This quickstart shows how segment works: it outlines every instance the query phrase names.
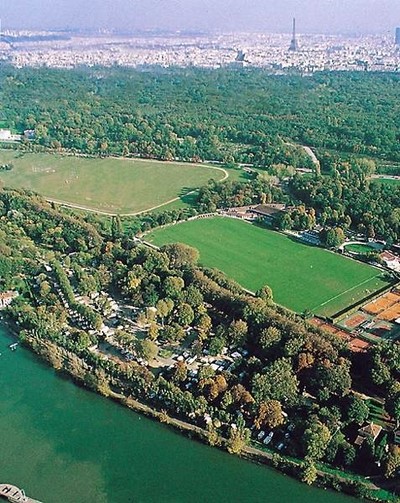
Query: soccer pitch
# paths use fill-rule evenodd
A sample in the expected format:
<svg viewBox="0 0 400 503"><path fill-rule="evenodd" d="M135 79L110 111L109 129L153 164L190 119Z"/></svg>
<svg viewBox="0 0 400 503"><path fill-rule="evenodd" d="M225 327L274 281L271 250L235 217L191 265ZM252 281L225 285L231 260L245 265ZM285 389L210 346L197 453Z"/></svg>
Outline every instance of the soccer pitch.
<svg viewBox="0 0 400 503"><path fill-rule="evenodd" d="M300 313L307 310L322 316L330 316L390 284L379 269L330 252L320 248L300 243L285 235L234 219L217 217L206 219L199 219L158 229L146 235L145 239L158 246L178 241L199 249L201 264L219 269L251 291L255 291L266 284L272 288L275 301L280 304Z"/></svg>
<svg viewBox="0 0 400 503"><path fill-rule="evenodd" d="M224 169L205 165L116 158L89 158L43 153L39 154L23 153L19 151L0 150L0 164L13 164L12 171L0 171L0 180L8 187L29 189L57 202L64 203L83 209L113 214L130 214L150 210L175 201L202 185L212 178L220 181L228 176Z"/></svg>

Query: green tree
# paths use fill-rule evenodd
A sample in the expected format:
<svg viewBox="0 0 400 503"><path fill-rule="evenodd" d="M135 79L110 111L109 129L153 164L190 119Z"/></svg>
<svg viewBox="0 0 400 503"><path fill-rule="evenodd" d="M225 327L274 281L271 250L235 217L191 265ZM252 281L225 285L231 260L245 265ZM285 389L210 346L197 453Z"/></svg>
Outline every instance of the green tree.
<svg viewBox="0 0 400 503"><path fill-rule="evenodd" d="M392 478L399 475L400 471L400 447L398 446L392 445L389 449L385 465L385 478Z"/></svg>
<svg viewBox="0 0 400 503"><path fill-rule="evenodd" d="M137 339L135 345L135 351L138 357L142 358L145 360L150 361L156 358L158 353L158 348L156 344L150 340L146 339Z"/></svg>
<svg viewBox="0 0 400 503"><path fill-rule="evenodd" d="M349 398L349 402L347 406L347 417L349 422L354 422L361 425L368 419L369 415L369 408L365 401L355 395L353 395Z"/></svg>
<svg viewBox="0 0 400 503"><path fill-rule="evenodd" d="M188 326L193 322L194 318L194 312L192 308L189 304L185 303L178 305L175 316L178 323L179 324L183 326Z"/></svg>
<svg viewBox="0 0 400 503"><path fill-rule="evenodd" d="M252 384L252 393L258 403L259 402L270 400L277 400L286 403L290 403L294 401L298 394L298 381L293 371L290 360L281 358L276 360L265 368L262 374L256 374L253 379Z"/></svg>
<svg viewBox="0 0 400 503"><path fill-rule="evenodd" d="M303 441L305 453L305 458L315 461L321 459L324 455L328 444L331 438L331 435L328 428L320 422L312 422L309 426L305 431L303 435Z"/></svg>

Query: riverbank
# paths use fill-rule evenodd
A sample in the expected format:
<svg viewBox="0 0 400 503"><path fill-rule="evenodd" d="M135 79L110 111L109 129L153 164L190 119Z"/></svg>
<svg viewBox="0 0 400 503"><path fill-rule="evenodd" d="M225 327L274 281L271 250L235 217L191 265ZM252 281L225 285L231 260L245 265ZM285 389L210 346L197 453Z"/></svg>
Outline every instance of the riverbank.
<svg viewBox="0 0 400 503"><path fill-rule="evenodd" d="M16 352L7 350L13 337L0 328L0 384L2 391L2 413L0 417L0 439L2 450L0 461L0 475L3 480L18 486L45 503L125 503L133 499L142 503L184 503L188 501L195 503L219 503L223 501L246 503L267 503L324 501L324 503L350 503L354 500L340 493L308 486L267 467L245 461L222 451L191 440L176 429L146 417L142 410L140 414L73 383L70 378L64 378L21 344Z"/></svg>
<svg viewBox="0 0 400 503"><path fill-rule="evenodd" d="M229 451L227 438L218 437L211 442L209 432L205 429L169 415L164 411L159 411L144 403L132 397L128 397L117 390L101 390L88 386L92 391L96 391L131 410L163 423L176 430L188 437L209 445L217 446L224 451ZM361 497L373 501L390 501L390 494L364 479L353 474L341 472L321 464L317 468L317 479L314 485L321 488L329 488L353 496ZM301 460L292 459L277 453L252 446L244 445L237 455L244 459L273 468L296 479L301 480L303 463ZM44 342L28 336L24 341L26 345L48 363L54 367L55 360L51 358L49 345ZM88 388L87 382L81 377L70 372L64 367L61 371L70 377L82 387ZM69 358L64 353L63 358Z"/></svg>

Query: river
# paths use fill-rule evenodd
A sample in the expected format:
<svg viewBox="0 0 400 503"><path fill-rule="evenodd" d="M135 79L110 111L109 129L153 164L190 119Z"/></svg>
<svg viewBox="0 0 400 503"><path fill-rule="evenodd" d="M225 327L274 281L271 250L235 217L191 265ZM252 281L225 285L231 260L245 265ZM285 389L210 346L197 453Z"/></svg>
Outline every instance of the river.
<svg viewBox="0 0 400 503"><path fill-rule="evenodd" d="M67 379L62 378L22 347L13 352L7 346L13 341L0 325L0 483L11 483L25 489L28 495L46 503L163 502L233 502L348 503L354 500L341 494L308 487L271 469L248 462L188 439L160 424L130 411L109 400L80 388Z"/></svg>

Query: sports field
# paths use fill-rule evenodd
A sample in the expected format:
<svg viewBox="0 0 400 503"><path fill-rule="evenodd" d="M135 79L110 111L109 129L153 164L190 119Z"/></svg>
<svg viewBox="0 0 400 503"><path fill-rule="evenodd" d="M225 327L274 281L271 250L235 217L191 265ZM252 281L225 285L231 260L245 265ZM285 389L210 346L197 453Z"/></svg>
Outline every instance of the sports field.
<svg viewBox="0 0 400 503"><path fill-rule="evenodd" d="M156 230L146 235L145 239L157 245L175 242L182 242L199 249L201 264L220 269L247 289L254 291L267 284L272 288L276 302L298 312L302 312L308 309L319 315L330 316L389 284L383 278L380 270L319 248L300 243L282 234L252 225L242 221L220 217L190 221Z"/></svg>
<svg viewBox="0 0 400 503"><path fill-rule="evenodd" d="M186 194L205 183L212 178L220 180L226 176L224 170L206 165L126 159L108 158L86 158L48 154L24 154L14 151L0 150L0 165L12 163L14 168L10 171L0 171L0 179L6 186L33 190L48 198L101 212L126 214L144 211L167 203Z"/></svg>

